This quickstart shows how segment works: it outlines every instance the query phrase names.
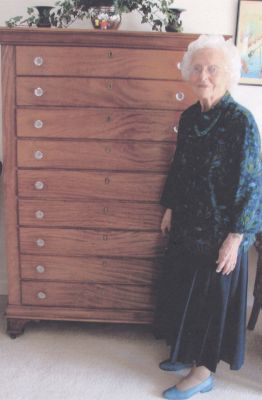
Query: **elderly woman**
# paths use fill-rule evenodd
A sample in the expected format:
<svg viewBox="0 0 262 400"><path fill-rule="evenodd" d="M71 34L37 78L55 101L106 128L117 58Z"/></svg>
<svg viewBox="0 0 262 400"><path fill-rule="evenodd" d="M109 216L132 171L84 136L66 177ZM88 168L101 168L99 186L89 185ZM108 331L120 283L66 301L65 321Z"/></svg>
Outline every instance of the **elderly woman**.
<svg viewBox="0 0 262 400"><path fill-rule="evenodd" d="M183 78L188 81L199 101L182 113L178 131L177 147L162 195L161 204L165 207L161 227L163 233L169 232L169 244L166 253L163 275L159 287L159 295L156 316L155 331L158 338L164 338L171 347L170 358L159 365L162 370L175 371L190 367L190 372L180 382L163 393L166 399L186 399L199 392L207 392L213 388L213 375L219 361L224 360L233 370L237 370L242 366L244 358L247 288L247 251L254 239L255 233L262 229L262 169L260 155L260 136L252 114L231 97L229 90L238 81L240 74L240 60L237 50L231 41L225 41L223 37L203 35L190 44L184 56L181 67Z"/></svg>

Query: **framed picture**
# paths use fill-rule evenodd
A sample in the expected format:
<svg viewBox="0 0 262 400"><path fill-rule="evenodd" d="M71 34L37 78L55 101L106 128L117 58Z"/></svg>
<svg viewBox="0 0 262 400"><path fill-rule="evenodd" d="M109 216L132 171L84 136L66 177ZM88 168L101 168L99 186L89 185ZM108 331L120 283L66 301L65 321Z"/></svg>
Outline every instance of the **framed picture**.
<svg viewBox="0 0 262 400"><path fill-rule="evenodd" d="M242 65L240 84L258 85L262 85L262 0L239 0L235 43L240 52Z"/></svg>

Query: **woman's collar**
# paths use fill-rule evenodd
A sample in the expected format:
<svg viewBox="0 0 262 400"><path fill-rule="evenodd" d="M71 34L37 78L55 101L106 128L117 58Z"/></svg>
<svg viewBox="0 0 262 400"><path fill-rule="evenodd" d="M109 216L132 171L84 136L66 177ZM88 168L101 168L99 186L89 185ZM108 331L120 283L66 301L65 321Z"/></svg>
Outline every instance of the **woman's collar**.
<svg viewBox="0 0 262 400"><path fill-rule="evenodd" d="M206 111L202 111L201 105L199 101L198 101L197 105L198 104L199 111L204 114L211 113L212 113L215 111L221 110L225 108L226 107L228 103L232 101L232 98L229 92L230 91L226 91L225 93L219 101L213 106L208 110Z"/></svg>

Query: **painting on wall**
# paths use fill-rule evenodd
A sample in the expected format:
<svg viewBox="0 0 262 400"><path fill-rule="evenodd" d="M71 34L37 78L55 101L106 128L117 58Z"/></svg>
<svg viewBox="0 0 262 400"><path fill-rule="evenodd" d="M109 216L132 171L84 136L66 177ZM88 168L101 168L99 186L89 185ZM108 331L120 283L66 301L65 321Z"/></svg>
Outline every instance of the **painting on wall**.
<svg viewBox="0 0 262 400"><path fill-rule="evenodd" d="M236 33L235 43L240 52L242 65L240 84L258 85L262 85L262 0L239 0L238 7L238 13Z"/></svg>

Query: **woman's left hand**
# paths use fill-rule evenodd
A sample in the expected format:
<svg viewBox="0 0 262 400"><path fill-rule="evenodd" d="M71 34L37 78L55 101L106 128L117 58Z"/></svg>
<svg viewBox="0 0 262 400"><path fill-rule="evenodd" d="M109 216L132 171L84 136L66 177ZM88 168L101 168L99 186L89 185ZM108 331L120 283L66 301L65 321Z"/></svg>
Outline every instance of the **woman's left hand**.
<svg viewBox="0 0 262 400"><path fill-rule="evenodd" d="M223 275L227 275L232 272L235 268L237 260L239 246L243 238L243 234L229 233L227 237L220 248L218 260L216 261L218 265L215 271L219 273L222 272Z"/></svg>

